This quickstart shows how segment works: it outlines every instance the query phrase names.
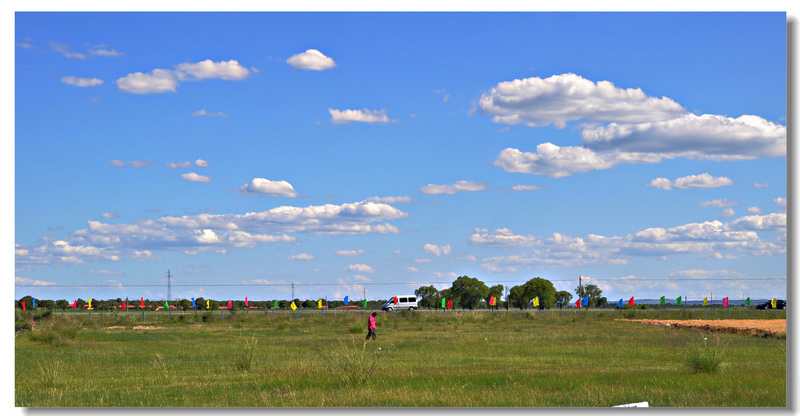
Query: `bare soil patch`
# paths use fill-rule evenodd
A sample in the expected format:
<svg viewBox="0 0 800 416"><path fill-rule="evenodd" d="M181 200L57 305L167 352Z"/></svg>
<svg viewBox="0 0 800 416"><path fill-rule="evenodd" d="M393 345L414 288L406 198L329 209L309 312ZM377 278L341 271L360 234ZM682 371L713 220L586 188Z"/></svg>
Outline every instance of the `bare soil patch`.
<svg viewBox="0 0 800 416"><path fill-rule="evenodd" d="M744 319L714 320L663 320L641 319L614 319L617 321L640 322L652 326L660 326L674 328L678 329L683 328L688 328L706 330L712 332L724 332L751 335L767 338L785 338L786 334L786 319L766 319L748 320Z"/></svg>

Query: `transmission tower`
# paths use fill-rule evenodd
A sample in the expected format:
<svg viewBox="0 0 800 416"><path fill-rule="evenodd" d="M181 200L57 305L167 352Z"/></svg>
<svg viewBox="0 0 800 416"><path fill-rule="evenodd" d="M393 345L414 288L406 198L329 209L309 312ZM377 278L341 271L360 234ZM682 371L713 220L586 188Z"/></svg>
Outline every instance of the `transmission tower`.
<svg viewBox="0 0 800 416"><path fill-rule="evenodd" d="M167 300L168 302L171 301L171 276L170 271L168 268L167 279Z"/></svg>

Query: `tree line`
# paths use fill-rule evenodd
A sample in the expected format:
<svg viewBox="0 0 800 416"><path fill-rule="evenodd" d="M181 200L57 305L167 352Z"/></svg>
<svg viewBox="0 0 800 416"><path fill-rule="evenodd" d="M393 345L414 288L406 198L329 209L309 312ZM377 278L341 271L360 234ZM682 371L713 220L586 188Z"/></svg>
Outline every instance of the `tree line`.
<svg viewBox="0 0 800 416"><path fill-rule="evenodd" d="M431 309L438 309L442 307L442 299L453 299L453 306L457 305L464 309L473 309L487 307L491 308L512 307L520 309L527 309L533 306L533 299L538 298L538 309L548 309L554 307L563 308L568 306L573 298L572 293L565 290L557 291L551 281L539 277L535 277L522 284L511 287L500 285L488 286L477 278L473 278L465 275L457 278L450 287L440 291L433 286L422 286L414 291L420 307ZM592 284L575 287L575 293L581 299L588 298L588 304L582 306L599 307L607 306L607 299L602 296L602 289ZM490 301L493 296L496 303L490 307ZM501 299L505 292L505 300Z"/></svg>

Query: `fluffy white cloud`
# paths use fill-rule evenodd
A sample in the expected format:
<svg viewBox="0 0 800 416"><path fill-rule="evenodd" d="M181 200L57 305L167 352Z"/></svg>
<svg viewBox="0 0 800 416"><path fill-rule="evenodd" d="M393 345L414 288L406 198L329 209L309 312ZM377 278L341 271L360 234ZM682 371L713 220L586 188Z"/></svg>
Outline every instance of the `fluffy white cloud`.
<svg viewBox="0 0 800 416"><path fill-rule="evenodd" d="M583 146L596 152L614 151L624 153L646 153L669 159L679 157L697 160L729 161L771 157L786 156L786 127L768 121L754 115L745 115L735 119L727 117L707 114L702 115L687 114L674 119L649 123L631 124L622 124L612 123L607 126L584 129L581 134Z"/></svg>
<svg viewBox="0 0 800 416"><path fill-rule="evenodd" d="M462 180L454 184L444 185L429 184L419 189L422 194L454 194L458 192L470 192L483 190L487 188L487 184L482 182L477 182Z"/></svg>
<svg viewBox="0 0 800 416"><path fill-rule="evenodd" d="M56 282L52 282L36 280L32 279L24 278L17 276L15 276L15 284L20 285L46 286L50 286L58 284Z"/></svg>
<svg viewBox="0 0 800 416"><path fill-rule="evenodd" d="M426 244L423 246L423 250L428 253L433 254L437 256L446 255L450 255L451 251L450 245L440 246L435 245L431 244Z"/></svg>
<svg viewBox="0 0 800 416"><path fill-rule="evenodd" d="M758 215L762 214L762 210L760 208L756 207L748 207L747 212L749 214L754 215Z"/></svg>
<svg viewBox="0 0 800 416"><path fill-rule="evenodd" d="M701 207L709 207L722 208L726 208L734 206L742 205L742 203L737 201L731 201L726 198L722 199L714 200L702 202L698 205Z"/></svg>
<svg viewBox="0 0 800 416"><path fill-rule="evenodd" d="M420 271L417 268L413 267L409 267L405 269L407 272L416 273Z"/></svg>
<svg viewBox="0 0 800 416"><path fill-rule="evenodd" d="M197 63L183 63L176 66L176 74L179 80L183 81L188 80L220 79L227 80L245 80L251 72L247 69L240 65L238 61L234 60L215 62L208 59Z"/></svg>
<svg viewBox="0 0 800 416"><path fill-rule="evenodd" d="M534 191L543 189L545 189L541 187L536 185L517 185L512 188L513 191Z"/></svg>
<svg viewBox="0 0 800 416"><path fill-rule="evenodd" d="M109 50L107 49L100 48L91 50L89 51L92 55L108 57L115 57L124 56L127 54L119 52L113 49Z"/></svg>
<svg viewBox="0 0 800 416"><path fill-rule="evenodd" d="M126 92L138 94L145 94L171 92L176 92L178 81L173 71L164 69L155 69L148 74L138 72L130 74L117 80L116 83L119 89Z"/></svg>
<svg viewBox="0 0 800 416"><path fill-rule="evenodd" d="M183 161L185 162L167 162L165 165L170 168L185 168L192 167L192 163L187 161Z"/></svg>
<svg viewBox="0 0 800 416"><path fill-rule="evenodd" d="M512 229L504 228L498 229L490 233L488 229L475 228L475 232L468 240L469 244L477 246L492 247L528 247L542 244L541 238L530 235L524 236L515 234Z"/></svg>
<svg viewBox="0 0 800 416"><path fill-rule="evenodd" d="M111 219L118 218L119 216L119 214L115 212L108 212L101 215L101 218L107 219Z"/></svg>
<svg viewBox="0 0 800 416"><path fill-rule="evenodd" d="M242 66L235 60L216 62L206 60L196 63L184 63L177 65L175 70L163 69L154 69L149 73L135 72L115 81L119 89L126 92L140 94L175 92L180 81L198 81L207 79L242 80L249 76L250 71Z"/></svg>
<svg viewBox="0 0 800 416"><path fill-rule="evenodd" d="M414 202L417 200L409 196L384 197L383 197L372 196L364 200L367 202L384 203L388 204L403 203L409 203Z"/></svg>
<svg viewBox="0 0 800 416"><path fill-rule="evenodd" d="M691 175L676 179L674 182L666 178L657 178L652 180L647 186L652 188L668 190L675 189L709 189L724 186L733 185L734 181L726 177L714 177L707 173L705 173L698 175Z"/></svg>
<svg viewBox="0 0 800 416"><path fill-rule="evenodd" d="M314 258L314 256L310 254L304 253L300 253L302 254L291 255L286 258L288 259L308 261L315 259Z"/></svg>
<svg viewBox="0 0 800 416"><path fill-rule="evenodd" d="M331 122L334 124L346 124L352 122L362 122L372 124L383 124L391 122L397 122L400 120L394 119L390 119L387 115L385 110L370 110L366 109L362 110L342 110L327 108L331 116Z"/></svg>
<svg viewBox="0 0 800 416"><path fill-rule="evenodd" d="M606 169L612 167L619 162L604 159L591 150L577 146L569 146L561 147L551 143L538 144L536 153L525 152L512 148L503 149L494 162L494 166L501 168L508 172L525 173L548 176L554 178L566 177L576 173L584 173L600 169Z"/></svg>
<svg viewBox="0 0 800 416"><path fill-rule="evenodd" d="M346 269L346 270L351 271L370 273L374 273L375 269L370 266L363 264L355 264L351 265L348 265Z"/></svg>
<svg viewBox="0 0 800 416"><path fill-rule="evenodd" d="M291 184L286 181L273 181L263 178L254 178L251 182L240 187L237 191L244 194L256 194L280 197L286 197L293 198L298 196L298 194Z"/></svg>
<svg viewBox="0 0 800 416"><path fill-rule="evenodd" d="M182 179L193 182L210 182L213 180L208 176L202 175L192 172L189 173L183 174L181 175Z"/></svg>
<svg viewBox="0 0 800 416"><path fill-rule="evenodd" d="M479 104L480 111L493 117L494 122L509 124L525 123L530 126L542 126L553 124L559 127L565 127L567 122L581 120L604 122L620 122L637 123L671 119L686 113L685 109L667 97L660 98L650 97L643 93L641 89L622 89L607 81L593 82L574 74L568 73L543 79L536 77L502 82L480 97Z"/></svg>
<svg viewBox="0 0 800 416"><path fill-rule="evenodd" d="M721 219L724 219L729 218L735 215L735 210L734 210L731 208L726 208L720 213L718 217Z"/></svg>
<svg viewBox="0 0 800 416"><path fill-rule="evenodd" d="M366 251L364 250L340 250L336 252L336 255L341 256L347 257L351 257L361 255L366 253Z"/></svg>
<svg viewBox="0 0 800 416"><path fill-rule="evenodd" d="M294 55L285 61L295 69L314 70L324 70L332 68L336 66L336 64L332 58L326 56L316 49L309 49L302 53Z"/></svg>
<svg viewBox="0 0 800 416"><path fill-rule="evenodd" d="M610 168L623 163L660 163L663 159L686 158L696 160L729 161L786 156L787 138L786 126L773 123L755 115L745 115L735 118L709 114L699 115L692 114L667 97L657 98L647 96L639 89L621 89L606 81L595 83L573 74L562 74L545 79L531 78L501 83L481 97L479 106L482 112L494 116L493 121L508 124L524 123L530 126L542 126L550 124L565 128L567 122L583 120L588 123L581 125L581 146L560 147L551 143L539 144L535 153L525 152L512 148L503 150L493 164L507 171L544 175L556 178Z"/></svg>
<svg viewBox="0 0 800 416"><path fill-rule="evenodd" d="M515 255L483 258L481 266L484 270L495 272L517 271L523 267L613 265L629 264L631 256L664 256L682 254L694 254L706 257L733 259L741 255L771 255L786 254L785 236L770 240L762 239L757 232L786 232L786 213L775 213L767 215L754 215L740 218L729 222L711 221L700 223L692 223L670 228L650 228L625 236L608 237L591 234L584 238L567 236L556 232L551 238L515 235L510 229L499 229L493 232L478 228L470 239L470 244L478 246L507 248L534 247L529 251Z"/></svg>
<svg viewBox="0 0 800 416"><path fill-rule="evenodd" d="M71 76L65 76L61 78L62 83L79 87L91 87L103 84L104 82L103 80L96 78L82 78Z"/></svg>
<svg viewBox="0 0 800 416"><path fill-rule="evenodd" d="M779 206L784 207L786 207L787 202L785 198L779 197L775 199L774 198L774 203Z"/></svg>
<svg viewBox="0 0 800 416"><path fill-rule="evenodd" d="M195 161L195 165L198 167L206 167L210 166L209 162L206 161L202 159L198 159Z"/></svg>

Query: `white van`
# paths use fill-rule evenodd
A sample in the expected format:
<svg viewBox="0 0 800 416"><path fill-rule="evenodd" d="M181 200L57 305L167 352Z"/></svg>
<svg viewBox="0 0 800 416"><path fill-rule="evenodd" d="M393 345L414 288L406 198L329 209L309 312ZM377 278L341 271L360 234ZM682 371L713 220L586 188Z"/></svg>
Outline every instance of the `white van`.
<svg viewBox="0 0 800 416"><path fill-rule="evenodd" d="M402 295L396 296L382 306L382 310L386 311L401 310L406 309L412 311L418 309L418 305L417 300L415 295ZM395 297L397 299L397 303L394 302Z"/></svg>

